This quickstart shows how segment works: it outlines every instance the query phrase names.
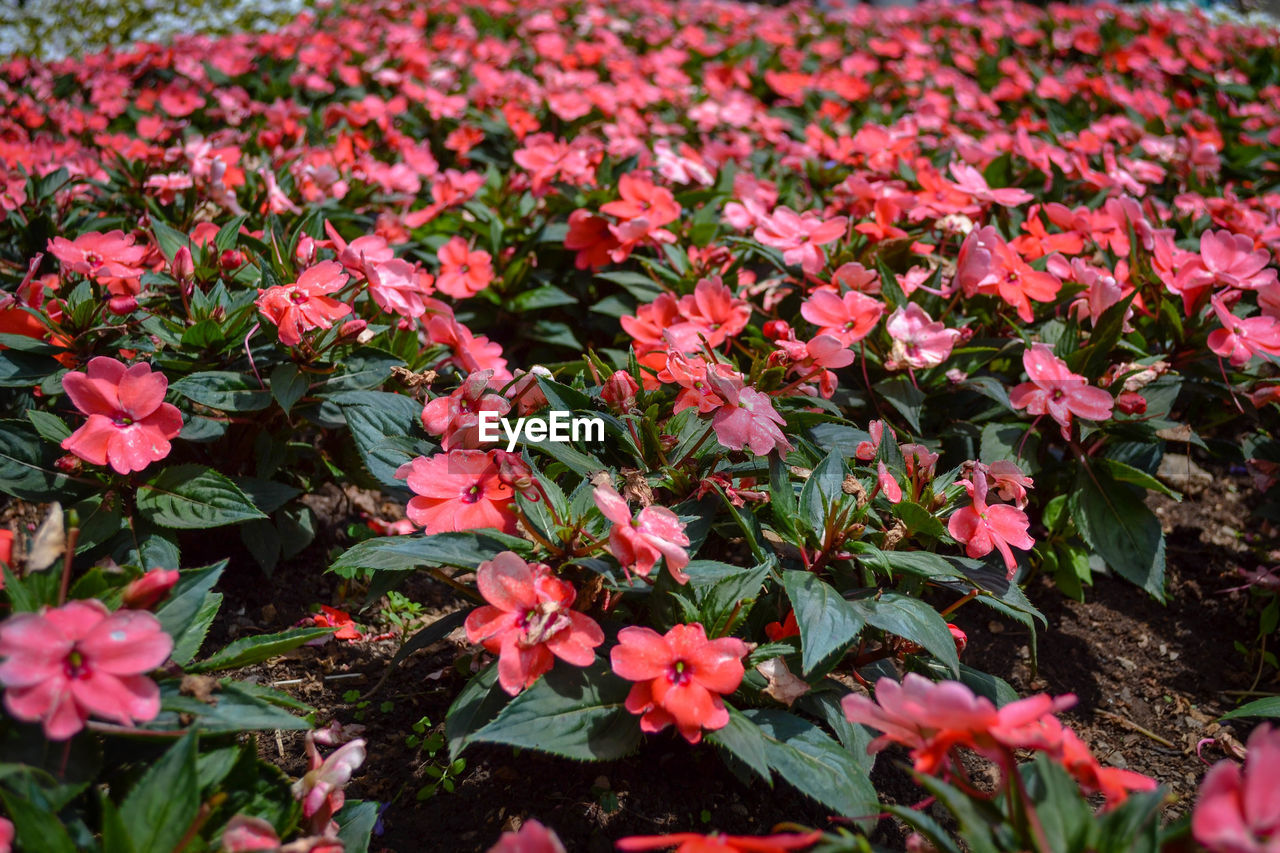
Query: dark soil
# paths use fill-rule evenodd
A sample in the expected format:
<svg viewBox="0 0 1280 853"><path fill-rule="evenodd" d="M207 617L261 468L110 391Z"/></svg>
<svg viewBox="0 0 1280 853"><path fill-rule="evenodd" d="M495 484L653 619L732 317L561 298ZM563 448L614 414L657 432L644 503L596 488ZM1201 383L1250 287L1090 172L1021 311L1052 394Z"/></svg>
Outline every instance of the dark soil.
<svg viewBox="0 0 1280 853"><path fill-rule="evenodd" d="M387 803L375 851L485 851L501 833L532 817L556 829L570 851L606 851L618 836L717 829L763 834L782 821L831 828L828 811L784 786L741 783L708 747L692 748L672 734L648 739L641 753L624 761L588 765L502 748L472 747L454 791L417 799L418 791L433 781L427 768L448 764L443 749L433 758L404 740L424 717L429 731L443 731L444 712L470 675L472 654L459 630L445 642L409 658L379 692L364 702L352 698L370 689L383 674L400 640L340 642L300 649L289 658L239 674L290 692L318 708L317 721L363 725L370 755L349 796ZM1213 722L1237 702L1230 690L1275 690L1274 683L1253 685L1255 663L1234 648L1237 641L1252 649L1258 624L1245 592L1221 592L1241 584L1235 569L1257 566L1241 538L1264 539L1262 530L1240 531L1252 491L1246 479L1219 477L1216 484L1181 503L1152 498L1168 534L1169 600L1164 606L1123 580L1099 575L1084 604L1065 598L1043 579L1033 579L1026 591L1050 623L1038 636L1039 660L1033 665L1029 633L977 606L962 607L954 619L970 636L965 663L1006 678L1019 692L1075 693L1080 703L1065 716L1104 761L1152 775L1172 788L1169 816L1184 812L1207 765L1195 753L1201 739L1219 738L1202 749L1205 760L1216 761L1249 730ZM319 546L266 581L254 569L229 572L221 586L227 597L215 642L249 630L279 630L299 622L316 602L348 608L360 622L360 597L314 567L327 559ZM423 624L466 605L444 586L418 575L403 590L426 607ZM875 784L885 802L914 803L922 797L888 752L877 765ZM295 776L304 772L301 736L288 733L262 737L262 753ZM901 847L901 832L887 819L877 829L877 840L891 848ZM351 503L338 500L316 510L341 516ZM329 530L342 529L338 518L324 518Z"/></svg>

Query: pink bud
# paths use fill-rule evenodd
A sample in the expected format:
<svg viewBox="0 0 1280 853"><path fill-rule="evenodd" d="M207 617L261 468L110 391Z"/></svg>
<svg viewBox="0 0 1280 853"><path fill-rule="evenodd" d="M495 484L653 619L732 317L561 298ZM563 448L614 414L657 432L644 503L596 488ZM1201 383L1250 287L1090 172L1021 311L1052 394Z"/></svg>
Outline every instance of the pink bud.
<svg viewBox="0 0 1280 853"><path fill-rule="evenodd" d="M312 264L315 259L316 253L316 242L311 236L303 235L297 244L295 253L298 263L304 266L308 266Z"/></svg>
<svg viewBox="0 0 1280 853"><path fill-rule="evenodd" d="M108 299L107 304L108 310L112 313L118 315L126 315L131 313L137 309L138 305L136 297L132 295L126 295L124 296L113 296Z"/></svg>
<svg viewBox="0 0 1280 853"><path fill-rule="evenodd" d="M948 623L947 626L953 638L958 656L963 653L966 647L968 642L966 633L954 624Z"/></svg>
<svg viewBox="0 0 1280 853"><path fill-rule="evenodd" d="M629 373L619 369L606 381L603 387L601 397L612 409L624 411L628 410L635 404L636 394L639 389L638 385Z"/></svg>
<svg viewBox="0 0 1280 853"><path fill-rule="evenodd" d="M167 596L179 578L179 570L153 569L128 584L123 593L123 603L126 608L148 610Z"/></svg>
<svg viewBox="0 0 1280 853"><path fill-rule="evenodd" d="M174 277L180 280L188 280L194 273L194 265L192 256L188 247L184 245L179 248L175 253L171 266L171 270Z"/></svg>
<svg viewBox="0 0 1280 853"><path fill-rule="evenodd" d="M339 329L339 339L347 339L359 336L367 327L367 321L360 319L356 319L344 323Z"/></svg>

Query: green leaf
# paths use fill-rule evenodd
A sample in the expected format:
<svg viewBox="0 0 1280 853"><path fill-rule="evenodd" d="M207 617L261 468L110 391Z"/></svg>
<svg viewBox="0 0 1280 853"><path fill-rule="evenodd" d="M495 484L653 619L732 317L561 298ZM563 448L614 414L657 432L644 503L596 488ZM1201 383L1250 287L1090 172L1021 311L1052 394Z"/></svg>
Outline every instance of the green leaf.
<svg viewBox="0 0 1280 853"><path fill-rule="evenodd" d="M801 489L798 505L799 516L806 521L817 536L822 536L829 508L843 497L842 485L849 472L842 454L834 449L815 467Z"/></svg>
<svg viewBox="0 0 1280 853"><path fill-rule="evenodd" d="M223 597L211 591L226 566L226 560L212 566L181 571L178 582L168 597L155 613L163 629L174 638L175 645L171 658L182 666L188 663L198 651Z"/></svg>
<svg viewBox="0 0 1280 853"><path fill-rule="evenodd" d="M921 430L919 418L926 395L905 377L896 377L878 382L873 387L876 392L902 414L913 431L918 434Z"/></svg>
<svg viewBox="0 0 1280 853"><path fill-rule="evenodd" d="M796 493L790 477L790 471L783 458L783 453L771 455L769 484L770 494L770 509L775 529L795 539L797 533L796 524L798 509Z"/></svg>
<svg viewBox="0 0 1280 853"><path fill-rule="evenodd" d="M130 791L120 809L120 816L130 835L137 853L172 853L197 815L200 807L197 768L197 737L191 732L179 740L143 775Z"/></svg>
<svg viewBox="0 0 1280 853"><path fill-rule="evenodd" d="M451 760L455 760L471 742L475 734L496 716L510 698L497 684L497 666L496 661L473 677L457 696L447 711L445 730Z"/></svg>
<svg viewBox="0 0 1280 853"><path fill-rule="evenodd" d="M934 608L919 599L897 593L883 593L876 597L852 601L851 605L870 625L918 644L926 649L949 668L955 677L959 677L959 661L954 641L945 621Z"/></svg>
<svg viewBox="0 0 1280 853"><path fill-rule="evenodd" d="M407 571L424 566L452 566L470 569L506 550L511 550L524 555L530 554L532 546L528 541L496 531L474 532L441 532L427 536L410 535L372 538L356 544L337 558L328 570L346 577L353 577L364 570Z"/></svg>
<svg viewBox="0 0 1280 853"><path fill-rule="evenodd" d="M1108 475L1117 481L1134 485L1142 489L1153 491L1163 494L1175 500L1181 501L1181 494L1170 488L1147 472L1125 462L1107 457L1096 457L1094 461L1105 469Z"/></svg>
<svg viewBox="0 0 1280 853"><path fill-rule="evenodd" d="M784 711L771 709L749 709L740 713L757 731L768 766L784 780L808 796L846 817L874 819L879 810L876 794L867 775L845 748L833 740L815 724ZM748 736L745 731L739 730L743 737Z"/></svg>
<svg viewBox="0 0 1280 853"><path fill-rule="evenodd" d="M55 415L35 409L27 410L26 415L41 436L54 444L58 445L72 434L72 430L62 419Z"/></svg>
<svg viewBox="0 0 1280 853"><path fill-rule="evenodd" d="M578 304L578 299L565 292L560 288L553 285L546 285L521 292L509 301L510 311L522 312Z"/></svg>
<svg viewBox="0 0 1280 853"><path fill-rule="evenodd" d="M547 752L569 758L587 761L615 760L630 754L639 746L641 735L637 719L623 706L631 685L613 674L607 662L598 661L590 667L578 668L559 662L554 669L516 697L490 722L474 734L473 741L505 744Z"/></svg>
<svg viewBox="0 0 1280 853"><path fill-rule="evenodd" d="M939 519L921 505L909 500L904 500L892 505L892 511L907 527L909 532L915 534L922 534L937 539L943 538L948 535L946 529Z"/></svg>
<svg viewBox="0 0 1280 853"><path fill-rule="evenodd" d="M801 632L802 666L805 675L809 674L823 662L852 644L863 628L866 621L849 601L823 580L808 571L786 571L783 575L783 584L794 611Z"/></svg>
<svg viewBox="0 0 1280 853"><path fill-rule="evenodd" d="M176 682L171 680L161 685L161 700L162 714L146 727L161 730L193 728L203 733L218 734L246 731L303 730L311 728L310 722L292 711L310 712L310 708L300 708L285 695L265 688L223 679L213 694L216 704L206 704L193 697L179 694ZM193 718L189 724L182 724L182 714Z"/></svg>
<svg viewBox="0 0 1280 853"><path fill-rule="evenodd" d="M338 839L342 842L344 853L368 853L370 838L379 818L379 804L375 802L352 800L348 800L336 817L339 827Z"/></svg>
<svg viewBox="0 0 1280 853"><path fill-rule="evenodd" d="M1250 702L1235 709L1221 716L1221 720L1237 719L1247 717L1280 717L1280 697L1268 697Z"/></svg>
<svg viewBox="0 0 1280 853"><path fill-rule="evenodd" d="M294 363L284 363L277 366L272 372L269 382L271 394L287 415L291 409L306 393L309 387L309 381L306 375Z"/></svg>
<svg viewBox="0 0 1280 853"><path fill-rule="evenodd" d="M56 494L64 501L69 478L54 467L54 461L64 453L42 439L30 422L23 420L0 420L0 491L22 499L46 502Z"/></svg>
<svg viewBox="0 0 1280 853"><path fill-rule="evenodd" d="M170 385L170 389L199 404L225 412L244 412L261 410L270 406L272 398L271 392L261 388L256 380L242 374L226 371L207 371L194 373L180 379Z"/></svg>
<svg viewBox="0 0 1280 853"><path fill-rule="evenodd" d="M5 812L14 825L16 840L22 850L31 853L76 853L76 848L63 825L56 815L38 807L24 798L14 793L0 789L0 799L5 807Z"/></svg>
<svg viewBox="0 0 1280 853"><path fill-rule="evenodd" d="M310 641L326 637L332 633L332 628L295 628L280 633L245 637L234 641L207 659L187 667L190 672L207 672L225 669L231 669L251 665L285 653Z"/></svg>
<svg viewBox="0 0 1280 853"><path fill-rule="evenodd" d="M708 734L707 741L726 751L754 772L772 788L773 780L766 753L766 743L758 727L736 709L731 706L726 706L729 712L729 723L722 728Z"/></svg>
<svg viewBox="0 0 1280 853"><path fill-rule="evenodd" d="M1144 502L1144 494L1139 488L1116 481L1100 468L1096 468L1091 472L1083 469L1076 478L1076 487L1069 500L1071 516L1084 541L1117 573L1147 591L1158 600L1164 601L1165 541L1160 522Z"/></svg>
<svg viewBox="0 0 1280 853"><path fill-rule="evenodd" d="M200 465L182 465L164 469L138 488L136 505L143 516L159 526L177 529L206 529L266 517L233 482L215 471Z"/></svg>

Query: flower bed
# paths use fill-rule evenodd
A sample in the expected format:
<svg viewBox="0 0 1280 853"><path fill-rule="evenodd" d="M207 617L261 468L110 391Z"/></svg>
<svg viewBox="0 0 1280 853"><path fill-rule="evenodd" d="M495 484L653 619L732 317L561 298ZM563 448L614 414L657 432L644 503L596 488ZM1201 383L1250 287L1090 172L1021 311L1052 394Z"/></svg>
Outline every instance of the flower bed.
<svg viewBox="0 0 1280 853"><path fill-rule="evenodd" d="M455 668L468 676L443 717L406 731L433 771L420 797L453 793L475 750L531 750L574 761L621 761L658 739L718 755L738 778L792 789L834 819L749 840L723 826L617 840L618 849L859 850L888 814L916 849L1154 850L1195 840L1213 850L1266 849L1273 731L1256 729L1245 768L1215 767L1194 817L1166 823L1159 780L1110 763L1063 720L1075 695L1019 694L968 649L960 607L1034 635L1047 621L1021 588L1036 575L1078 601L1105 574L1166 600L1166 538L1150 496L1180 499L1161 463L1168 451L1251 474L1259 519L1274 517L1279 352L1280 33L1156 8L985 6L819 12L721 3L487 3L362 4L261 35L197 36L50 63L15 58L2 65L0 381L0 488L31 523L0 539L8 613L0 625L1 736L17 757L0 780L0 842L25 850L367 850L384 808L343 794L376 745L251 669L314 643L397 643L387 680L411 653L466 639ZM336 576L342 594L285 631L227 630L220 583L260 583L239 605L271 606L263 571ZM1257 687L1280 606L1263 538L1246 568L1261 627ZM881 801L870 775L890 746L909 761L925 807ZM285 778L252 732L305 731L300 779ZM494 849L558 849L553 831L531 819ZM338 526L318 505L330 494L359 506L360 524ZM426 583L442 598L434 620L401 591ZM1277 699L1264 696L1231 716L1273 716Z"/></svg>

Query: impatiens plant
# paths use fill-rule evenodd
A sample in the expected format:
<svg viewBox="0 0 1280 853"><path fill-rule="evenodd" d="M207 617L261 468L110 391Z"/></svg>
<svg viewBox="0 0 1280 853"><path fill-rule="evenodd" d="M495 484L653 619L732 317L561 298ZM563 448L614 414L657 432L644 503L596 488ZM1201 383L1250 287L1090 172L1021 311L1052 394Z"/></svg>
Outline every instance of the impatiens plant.
<svg viewBox="0 0 1280 853"><path fill-rule="evenodd" d="M1016 622L1032 637L1045 620L1019 586L1038 573L1075 599L1104 571L1165 598L1165 536L1148 495L1180 496L1156 475L1170 448L1248 468L1271 517L1280 469L1280 282L1278 34L1160 8L927 5L897 12L631 0L624 3L368 0L261 35L191 36L58 62L10 59L0 71L0 491L17 503L66 508L52 558L19 530L0 531L7 611L0 629L5 738L54 747L0 775L0 797L23 850L50 836L55 850L362 850L377 806L342 802L367 744L306 741L308 771L296 784L259 759L247 731L308 728L301 703L272 689L206 673L246 667L337 630L355 640L359 600L317 613L284 635L247 635L199 659L218 606L221 571L334 573L346 594L378 600L419 571L447 612L405 641L395 661L464 629L467 682L452 699L443 731L451 763L478 743L583 760L620 760L652 743L716 752L740 779L791 786L843 821L839 832L785 826L763 838L707 830L623 840L622 850L861 850L881 807L869 776L888 742L906 747L918 781L955 820L952 834L921 809L891 809L936 850L1156 849L1166 838L1153 781L1103 764L1056 716L1071 700L1016 696L950 620L960 606ZM325 493L392 507L343 529L315 511ZM559 849L551 831L531 821L498 849ZM1250 811L1201 826L1215 838L1270 829ZM958 759L961 748L996 766L995 790L978 790ZM1251 764L1240 783L1216 771L1217 802L1258 775ZM178 805L159 818L161 790Z"/></svg>

